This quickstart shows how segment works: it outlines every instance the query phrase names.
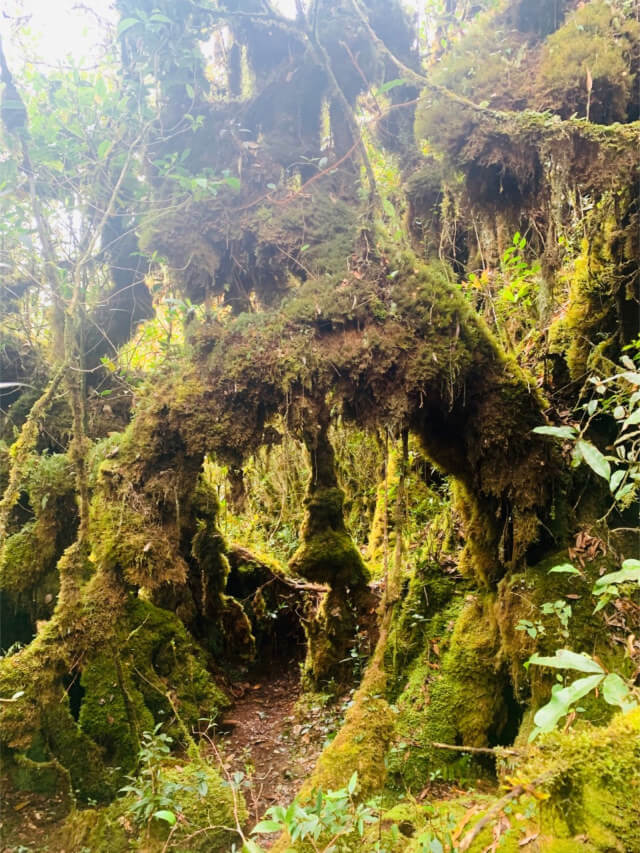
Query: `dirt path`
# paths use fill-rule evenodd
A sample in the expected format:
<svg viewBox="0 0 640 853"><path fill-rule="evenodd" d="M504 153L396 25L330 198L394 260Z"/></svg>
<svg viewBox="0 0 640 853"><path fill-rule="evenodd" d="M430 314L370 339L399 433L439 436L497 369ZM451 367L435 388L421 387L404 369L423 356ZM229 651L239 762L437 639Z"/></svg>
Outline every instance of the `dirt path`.
<svg viewBox="0 0 640 853"><path fill-rule="evenodd" d="M286 805L293 799L303 779L309 775L323 746L336 732L350 697L327 705L318 697L295 707L301 695L297 667L284 671L276 672L251 684L241 685L242 693L223 721L216 741L221 751L227 772L244 774L241 785L252 819L259 820L269 806L277 804Z"/></svg>

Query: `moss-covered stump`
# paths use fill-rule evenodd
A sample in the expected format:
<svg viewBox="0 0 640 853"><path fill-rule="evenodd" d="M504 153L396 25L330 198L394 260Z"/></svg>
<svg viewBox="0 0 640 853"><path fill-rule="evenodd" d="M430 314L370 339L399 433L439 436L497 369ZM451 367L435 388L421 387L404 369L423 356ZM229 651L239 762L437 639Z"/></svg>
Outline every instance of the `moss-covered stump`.
<svg viewBox="0 0 640 853"><path fill-rule="evenodd" d="M124 853L131 850L156 853L169 849L193 853L228 853L233 843L239 843L239 834L234 830L237 821L242 825L247 821L247 810L241 794L233 791L223 780L216 769L198 759L183 763L168 763L157 769L157 786L171 802L165 805L179 818L173 832L164 821L153 819L147 824L137 822L133 809L137 799L135 794L128 793L104 809L75 810L69 816L58 837L60 848L73 851L90 850L94 853ZM172 841L167 849L167 839L170 832Z"/></svg>
<svg viewBox="0 0 640 853"><path fill-rule="evenodd" d="M557 732L546 736L518 770L519 777L526 779L542 779L540 787L549 797L540 804L540 825L543 833L551 835L558 840L545 848L554 853L571 849L568 845L582 839L595 851L632 851L640 848L640 708L623 715L618 713L607 727L593 727L586 724L567 734Z"/></svg>
<svg viewBox="0 0 640 853"><path fill-rule="evenodd" d="M104 800L113 796L124 775L136 766L141 733L163 720L179 739L186 725L188 732L204 717L215 719L229 702L207 673L203 653L192 643L178 617L134 596L123 604L121 619L74 670L53 620L26 649L2 661L0 680L3 748L11 767L16 767L15 784L41 789L44 770L57 767L70 778L72 791L80 800ZM32 771L32 781L26 771Z"/></svg>

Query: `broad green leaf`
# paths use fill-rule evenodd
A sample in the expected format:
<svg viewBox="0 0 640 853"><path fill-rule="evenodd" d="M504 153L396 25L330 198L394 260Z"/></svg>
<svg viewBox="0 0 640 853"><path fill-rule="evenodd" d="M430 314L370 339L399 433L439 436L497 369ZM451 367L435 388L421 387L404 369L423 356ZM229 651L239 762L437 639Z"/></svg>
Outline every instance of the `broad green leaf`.
<svg viewBox="0 0 640 853"><path fill-rule="evenodd" d="M534 717L534 723L541 731L548 732L553 730L560 719L568 713L572 704L584 696L600 684L604 677L604 672L579 679L568 686L560 689L554 688L549 702L537 711Z"/></svg>
<svg viewBox="0 0 640 853"><path fill-rule="evenodd" d="M608 481L609 481L611 474L610 464L600 451L591 443L581 439L576 442L576 449L590 468L599 476Z"/></svg>
<svg viewBox="0 0 640 853"><path fill-rule="evenodd" d="M611 493L614 494L620 485L625 475L625 469L620 469L615 471L614 471L610 478L609 485Z"/></svg>
<svg viewBox="0 0 640 853"><path fill-rule="evenodd" d="M187 94L189 98L194 99L195 95L195 91L192 85L188 83L185 84L185 89Z"/></svg>
<svg viewBox="0 0 640 853"><path fill-rule="evenodd" d="M111 140L105 139L100 144L97 151L97 155L100 160L104 159L109 151L112 145Z"/></svg>
<svg viewBox="0 0 640 853"><path fill-rule="evenodd" d="M172 20L165 15L155 12L148 18L150 22L158 23L173 24Z"/></svg>
<svg viewBox="0 0 640 853"><path fill-rule="evenodd" d="M139 19L131 17L122 19L120 22L117 29L117 35L120 36L127 31L133 27L141 23Z"/></svg>
<svg viewBox="0 0 640 853"><path fill-rule="evenodd" d="M283 824L277 821L269 820L262 820L252 829L252 834L271 833L282 831Z"/></svg>
<svg viewBox="0 0 640 853"><path fill-rule="evenodd" d="M622 678L616 673L611 673L607 675L602 684L602 695L606 702L611 705L616 705L624 711L632 709L627 706L635 707L633 701L630 697L630 691L628 686Z"/></svg>
<svg viewBox="0 0 640 853"><path fill-rule="evenodd" d="M228 176L223 179L225 184L236 190L240 189L241 185L241 182L239 178L234 176Z"/></svg>
<svg viewBox="0 0 640 853"><path fill-rule="evenodd" d="M576 429L571 426L563 426L559 427L547 426L540 426L531 430L535 433L565 439L570 439L575 437L577 433Z"/></svg>
<svg viewBox="0 0 640 853"><path fill-rule="evenodd" d="M579 575L582 573L573 566L573 565L566 563L564 564L556 565L550 569L548 573L556 573L575 574Z"/></svg>
<svg viewBox="0 0 640 853"><path fill-rule="evenodd" d="M556 651L553 657L545 656L541 656L537 654L532 655L527 663L559 669L570 669L585 673L597 673L604 676L604 671L600 665L592 658L585 654L579 654L569 650L561 649Z"/></svg>
<svg viewBox="0 0 640 853"><path fill-rule="evenodd" d="M175 814L171 811L167 810L159 810L154 812L152 816L153 817L166 822L170 825L174 825L177 819Z"/></svg>
<svg viewBox="0 0 640 853"><path fill-rule="evenodd" d="M621 569L615 572L606 574L596 580L594 587L595 594L601 594L603 589L612 584L617 584L629 582L635 582L640 583L640 561L631 559L624 561Z"/></svg>

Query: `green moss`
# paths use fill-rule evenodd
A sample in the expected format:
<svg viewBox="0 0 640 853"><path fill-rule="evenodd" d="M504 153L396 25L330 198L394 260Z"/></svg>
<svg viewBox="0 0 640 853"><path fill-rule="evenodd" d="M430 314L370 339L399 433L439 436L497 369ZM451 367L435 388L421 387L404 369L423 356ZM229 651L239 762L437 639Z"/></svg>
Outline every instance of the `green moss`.
<svg viewBox="0 0 640 853"><path fill-rule="evenodd" d="M582 575L548 573L554 566L572 562L567 551L558 551L539 563L500 582L496 610L500 632L502 656L509 663L511 680L517 700L522 703L531 703L535 709L547 702L554 675L540 667L525 669L524 664L534 652L552 655L556 649L566 647L578 652L584 651L596 655L607 665L617 670L623 656L611 646L607 627L601 616L593 614L594 604L591 592L594 583L601 572L614 569L617 564L611 557L599 557L585 564ZM587 716L595 722L607 722L613 710L605 704L587 696L581 704L586 710ZM542 614L542 605L562 601L569 603L572 611L566 631L555 614ZM526 631L516 629L522 620L541 625L544 631L532 639Z"/></svg>
<svg viewBox="0 0 640 853"><path fill-rule="evenodd" d="M81 679L85 694L81 708L79 722L84 732L105 750L105 758L109 763L121 767L124 773L130 772L136 764L139 747L139 736L142 731L153 729L154 719L145 705L143 696L133 684L129 672L127 677L123 676L122 662L117 660L120 653L119 649L113 648L101 653L84 668Z"/></svg>
<svg viewBox="0 0 640 853"><path fill-rule="evenodd" d="M8 536L0 554L0 588L7 593L15 594L34 589L42 576L48 572L55 563L56 551L55 543L56 525L52 529L36 521L25 524L18 532Z"/></svg>
<svg viewBox="0 0 640 853"><path fill-rule="evenodd" d="M137 598L129 601L123 623L115 638L111 649L100 651L83 669L81 682L86 692L80 710L80 725L95 741L105 748L108 762L129 772L136 763L140 734L153 728L156 721L163 719L171 720L173 711L168 695L173 698L182 722L190 732L202 717L215 719L229 703L223 693L214 683L206 670L202 655L189 639L181 622L174 614L156 607L143 599ZM181 727L169 728L178 739L182 734Z"/></svg>
<svg viewBox="0 0 640 853"><path fill-rule="evenodd" d="M550 351L565 358L571 379L581 381L586 373L608 375L611 371L611 362L618 358L621 345L626 342L622 326L635 316L633 269L637 250L633 211L635 193L608 193L595 208L586 214L585 229L589 236L581 240L559 274L559 281L566 293L566 308L551 326L549 336Z"/></svg>
<svg viewBox="0 0 640 853"><path fill-rule="evenodd" d="M481 766L454 753L432 747L433 742L485 747L491 739L498 739L508 723L508 710L505 694L505 674L501 669L499 655L499 636L492 595L483 597L468 595L463 603L454 600L442 615L446 623L454 626L451 635L430 639L423 653L410 668L407 683L396 701L399 713L396 725L394 743L388 757L389 768L398 782L412 790L421 790L430 773L443 772L450 776L474 777L485 772Z"/></svg>
<svg viewBox="0 0 640 853"><path fill-rule="evenodd" d="M541 103L568 118L572 113L585 116L590 101L589 118L593 121L608 123L627 120L635 85L634 67L639 56L637 45L640 38L640 24L622 13L611 4L600 1L587 4L576 10L557 31L548 37L542 51L538 72L538 84L542 92ZM586 85L587 74L591 75L592 87L589 94Z"/></svg>
<svg viewBox="0 0 640 853"><path fill-rule="evenodd" d="M640 826L637 819L640 809L640 708L625 715L617 714L608 726L596 728L586 724L568 734L555 733L545 736L520 769L523 778L543 778L542 787L550 796L540 804L540 823L543 831L575 839L582 837L597 851L628 851L640 848Z"/></svg>
<svg viewBox="0 0 640 853"><path fill-rule="evenodd" d="M160 526L151 514L134 508L135 503L142 503L131 498L133 505L127 500L126 492L118 499L106 501L100 493L91 502L91 539L93 546L91 560L105 571L119 571L128 583L151 588L169 581L184 582L187 572L186 566L170 540L168 532Z"/></svg>
<svg viewBox="0 0 640 853"><path fill-rule="evenodd" d="M66 796L70 805L72 801L72 786L69 774L55 758L47 761L35 761L22 754L18 753L13 755L9 754L3 754L3 766L16 790L54 795L54 794Z"/></svg>
<svg viewBox="0 0 640 853"><path fill-rule="evenodd" d="M109 800L115 793L118 782L118 776L105 766L102 750L78 725L71 715L65 695L65 702L48 706L45 710L43 722L43 732L46 738L48 750L69 774L75 796L82 801L91 800L102 802Z"/></svg>

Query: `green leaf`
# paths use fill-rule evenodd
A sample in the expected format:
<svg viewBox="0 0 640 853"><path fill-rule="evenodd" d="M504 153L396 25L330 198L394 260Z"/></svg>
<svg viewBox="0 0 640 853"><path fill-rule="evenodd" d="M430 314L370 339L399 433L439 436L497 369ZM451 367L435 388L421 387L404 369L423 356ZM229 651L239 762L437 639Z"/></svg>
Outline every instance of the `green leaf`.
<svg viewBox="0 0 640 853"><path fill-rule="evenodd" d="M234 176L228 176L223 179L223 181L226 185L234 189L239 190L241 186L241 182L239 178Z"/></svg>
<svg viewBox="0 0 640 853"><path fill-rule="evenodd" d="M396 78L386 82L379 87L376 91L377 95L383 94L399 86L406 84L408 81L404 78Z"/></svg>
<svg viewBox="0 0 640 853"><path fill-rule="evenodd" d="M579 575L582 573L573 566L573 565L566 563L564 564L556 565L550 569L548 573L554 573L575 574Z"/></svg>
<svg viewBox="0 0 640 853"><path fill-rule="evenodd" d="M614 494L620 485L625 475L625 469L620 469L615 471L614 471L610 478L609 485L611 493Z"/></svg>
<svg viewBox="0 0 640 853"><path fill-rule="evenodd" d="M395 209L392 203L388 199L384 199L382 203L384 211L389 217L395 217Z"/></svg>
<svg viewBox="0 0 640 853"><path fill-rule="evenodd" d="M551 700L536 712L534 719L535 725L543 732L552 731L560 719L568 713L572 704L598 686L605 676L602 671L597 675L592 675L575 681L567 687L558 689L559 685L553 688Z"/></svg>
<svg viewBox="0 0 640 853"><path fill-rule="evenodd" d="M148 18L150 22L158 23L173 24L172 20L165 15L155 12Z"/></svg>
<svg viewBox="0 0 640 853"><path fill-rule="evenodd" d="M600 451L592 444L581 439L576 442L576 449L590 468L599 476L608 481L609 481L611 474L610 464Z"/></svg>
<svg viewBox="0 0 640 853"><path fill-rule="evenodd" d="M347 789L349 794L353 795L356 789L358 777L357 771L354 771L348 783Z"/></svg>
<svg viewBox="0 0 640 853"><path fill-rule="evenodd" d="M271 820L262 820L252 830L252 834L271 833L282 831L283 824L277 821Z"/></svg>
<svg viewBox="0 0 640 853"><path fill-rule="evenodd" d="M535 433L565 439L571 439L575 437L577 433L576 429L571 426L554 427L552 426L540 426L531 430Z"/></svg>
<svg viewBox="0 0 640 853"><path fill-rule="evenodd" d="M117 29L117 35L120 36L133 27L141 23L139 19L131 17L122 19L120 22Z"/></svg>
<svg viewBox="0 0 640 853"><path fill-rule="evenodd" d="M640 560L629 559L623 562L621 569L615 572L606 574L596 580L594 587L594 594L601 594L608 585L615 584L619 584L627 582L636 582L640 584Z"/></svg>
<svg viewBox="0 0 640 853"><path fill-rule="evenodd" d="M160 810L153 813L152 817L162 820L166 822L170 825L174 825L177 820L176 816L173 811L165 810Z"/></svg>
<svg viewBox="0 0 640 853"><path fill-rule="evenodd" d="M625 420L623 424L623 428L626 428L628 426L635 425L640 423L640 408L638 408Z"/></svg>
<svg viewBox="0 0 640 853"><path fill-rule="evenodd" d="M242 853L264 853L263 849L251 839L245 839L242 849Z"/></svg>
<svg viewBox="0 0 640 853"><path fill-rule="evenodd" d="M105 139L100 144L98 147L97 154L98 158L101 160L105 158L111 147L111 140Z"/></svg>
<svg viewBox="0 0 640 853"><path fill-rule="evenodd" d="M602 684L602 694L604 699L608 704L618 706L624 711L625 709L629 710L628 705L633 701L630 697L630 691L628 686L622 678L616 673L611 673L607 675Z"/></svg>
<svg viewBox="0 0 640 853"><path fill-rule="evenodd" d="M527 663L559 669L570 669L585 673L597 673L604 676L604 671L600 665L592 658L588 655L584 654L580 654L564 649L556 650L554 657L545 656L541 656L537 654L532 655Z"/></svg>
<svg viewBox="0 0 640 853"><path fill-rule="evenodd" d="M185 85L185 89L189 98L194 99L195 97L195 91L193 87L190 83L186 83Z"/></svg>

